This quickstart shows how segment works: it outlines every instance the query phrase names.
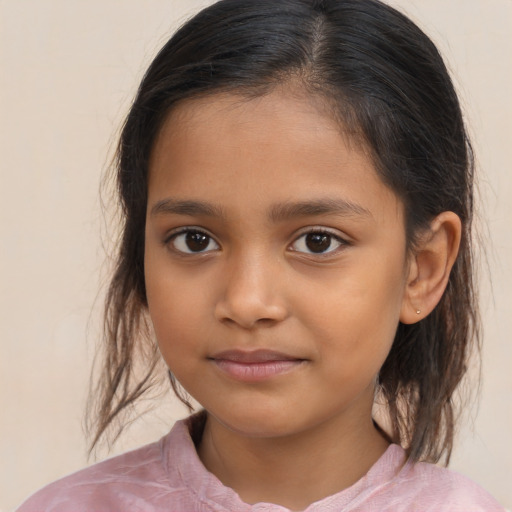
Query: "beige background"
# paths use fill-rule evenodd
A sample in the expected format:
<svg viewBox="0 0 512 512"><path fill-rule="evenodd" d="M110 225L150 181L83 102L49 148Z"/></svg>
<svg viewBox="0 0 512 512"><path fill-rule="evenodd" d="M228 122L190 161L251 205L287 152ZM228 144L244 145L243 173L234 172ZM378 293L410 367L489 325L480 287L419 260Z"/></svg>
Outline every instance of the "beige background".
<svg viewBox="0 0 512 512"><path fill-rule="evenodd" d="M175 26L208 1L188 0L0 0L0 333L0 510L8 510L41 485L87 464L81 422L88 376L99 317L90 309L97 300L104 258L101 241L102 217L98 192L100 177L108 159L113 138L147 63ZM494 289L491 297L488 282L484 280L483 312L485 325L484 376L480 405L464 423L452 467L472 477L512 509L512 411L510 397L512 393L512 264L512 171L512 98L512 1L506 0L394 0L434 38L444 53L458 83L474 138L481 171L480 186L482 199L480 208L487 221L488 238L485 242ZM123 450L159 437L183 412L169 396L162 409L137 423L117 449Z"/></svg>

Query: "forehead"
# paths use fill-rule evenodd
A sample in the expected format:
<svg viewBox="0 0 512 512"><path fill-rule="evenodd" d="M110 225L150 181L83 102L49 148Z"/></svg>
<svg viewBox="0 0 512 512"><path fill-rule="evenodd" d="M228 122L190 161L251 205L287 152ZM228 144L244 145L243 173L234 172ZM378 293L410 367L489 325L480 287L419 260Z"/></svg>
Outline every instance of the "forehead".
<svg viewBox="0 0 512 512"><path fill-rule="evenodd" d="M233 94L220 94L180 102L167 117L157 137L150 160L149 193L155 201L164 189L173 195L180 194L189 195L207 194L211 200L235 200L234 195L238 195L243 203L255 196L273 198L277 201L290 200L306 200L315 195L319 197L335 194L350 195L348 201L361 203L365 209L374 209L378 215L382 209L393 206L396 214L401 214L401 204L393 192L381 181L368 154L356 138L350 136L328 111L325 102L294 89L277 89L265 96L249 98Z"/></svg>
<svg viewBox="0 0 512 512"><path fill-rule="evenodd" d="M155 149L171 139L181 138L180 142L193 141L197 150L206 147L207 142L221 141L221 147L231 149L246 135L254 142L268 145L269 126L279 132L283 155L286 154L287 143L300 143L305 149L330 131L331 139L343 139L344 144L365 153L369 153L362 142L362 135L355 129L348 130L347 125L337 118L336 109L332 102L322 96L309 93L300 84L290 81L289 83L278 85L265 94L247 94L222 92L179 101L172 109L163 123L153 147L153 155ZM226 134L232 137L225 138Z"/></svg>

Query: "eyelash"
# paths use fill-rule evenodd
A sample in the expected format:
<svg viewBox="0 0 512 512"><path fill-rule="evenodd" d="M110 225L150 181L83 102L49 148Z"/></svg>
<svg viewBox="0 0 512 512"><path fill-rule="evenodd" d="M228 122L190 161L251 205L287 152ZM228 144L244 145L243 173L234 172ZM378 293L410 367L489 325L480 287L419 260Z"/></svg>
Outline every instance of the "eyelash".
<svg viewBox="0 0 512 512"><path fill-rule="evenodd" d="M332 232L324 228L315 228L313 227L299 234L290 245L291 251L303 254L319 257L327 257L337 252L342 248L351 244L347 240ZM212 235L201 229L194 227L183 227L167 236L163 242L165 246L173 245L172 250L183 255L195 255L206 254L221 247ZM326 251L318 252L303 250L298 250L291 247L296 244L302 239L309 235L317 235L329 237L329 246ZM207 239L207 243L204 249L196 251L192 250L186 250L186 247L180 248L176 247L175 242L182 235L198 235ZM333 241L338 244L334 249L330 249ZM208 249L213 242L216 247ZM182 243L187 244L186 239Z"/></svg>
<svg viewBox="0 0 512 512"><path fill-rule="evenodd" d="M219 244L215 241L214 237L205 231L201 229L193 227L184 227L175 232L172 232L164 241L165 246L173 245L172 249L176 252L180 254L188 254L192 255L197 254L204 254L209 252L213 249L207 251L203 250L199 251L189 251L180 249L176 247L173 243L177 240L179 236L184 235L196 234L208 238L208 243L206 249L210 246L211 242L212 242L216 245L216 249L219 248ZM184 241L185 245L188 242Z"/></svg>
<svg viewBox="0 0 512 512"><path fill-rule="evenodd" d="M336 253L344 247L345 247L351 244L348 241L337 234L331 231L324 228L315 228L313 227L302 233L298 236L290 246L290 247L295 244L300 240L310 235L318 235L325 236L330 238L329 246L329 250L322 252L315 252L299 251L295 249L292 249L293 251L301 253L318 257L328 257L335 253ZM338 245L334 249L330 249L330 245L331 246L334 240Z"/></svg>

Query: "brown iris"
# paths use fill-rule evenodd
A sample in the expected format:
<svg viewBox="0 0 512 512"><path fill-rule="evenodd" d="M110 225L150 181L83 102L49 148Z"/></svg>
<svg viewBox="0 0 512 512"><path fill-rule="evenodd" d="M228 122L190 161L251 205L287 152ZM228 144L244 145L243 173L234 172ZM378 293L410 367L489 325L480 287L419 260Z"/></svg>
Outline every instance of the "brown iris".
<svg viewBox="0 0 512 512"><path fill-rule="evenodd" d="M204 233L192 231L186 234L185 242L189 250L193 252L200 252L204 250L208 247L210 241L210 237Z"/></svg>
<svg viewBox="0 0 512 512"><path fill-rule="evenodd" d="M307 247L311 252L317 253L325 252L325 251L330 248L332 239L331 235L326 234L322 233L311 233L306 236L305 242Z"/></svg>

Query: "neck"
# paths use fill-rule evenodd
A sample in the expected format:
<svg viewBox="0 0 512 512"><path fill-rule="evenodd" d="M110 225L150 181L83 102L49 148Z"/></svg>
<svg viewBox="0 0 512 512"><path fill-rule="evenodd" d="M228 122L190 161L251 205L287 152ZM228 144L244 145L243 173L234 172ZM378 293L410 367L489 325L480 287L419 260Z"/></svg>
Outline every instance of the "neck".
<svg viewBox="0 0 512 512"><path fill-rule="evenodd" d="M343 422L338 419L325 422L307 431L276 438L263 438L247 437L228 429L212 416L208 416L198 453L206 468L218 477L223 484L234 489L245 503L268 502L278 504L293 510L302 510L312 503L347 488L363 477L388 447L388 443L376 429L368 413L364 421L359 417Z"/></svg>

